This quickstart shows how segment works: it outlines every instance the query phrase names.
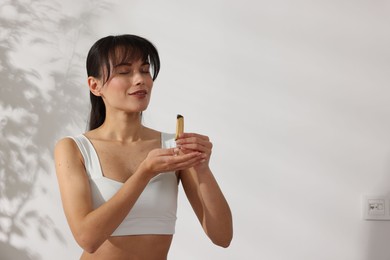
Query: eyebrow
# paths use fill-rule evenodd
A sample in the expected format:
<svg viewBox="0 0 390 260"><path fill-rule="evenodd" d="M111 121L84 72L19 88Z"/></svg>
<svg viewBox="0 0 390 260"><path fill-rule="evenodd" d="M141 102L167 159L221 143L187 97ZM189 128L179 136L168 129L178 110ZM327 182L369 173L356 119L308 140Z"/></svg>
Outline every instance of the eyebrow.
<svg viewBox="0 0 390 260"><path fill-rule="evenodd" d="M120 63L114 66L114 68L116 68L122 66L131 66L134 64L127 62L123 62L121 63ZM150 65L151 64L147 61L145 61L140 65L142 66L146 65Z"/></svg>
<svg viewBox="0 0 390 260"><path fill-rule="evenodd" d="M116 68L122 66L132 66L132 63L123 62L118 64L117 64L113 67Z"/></svg>

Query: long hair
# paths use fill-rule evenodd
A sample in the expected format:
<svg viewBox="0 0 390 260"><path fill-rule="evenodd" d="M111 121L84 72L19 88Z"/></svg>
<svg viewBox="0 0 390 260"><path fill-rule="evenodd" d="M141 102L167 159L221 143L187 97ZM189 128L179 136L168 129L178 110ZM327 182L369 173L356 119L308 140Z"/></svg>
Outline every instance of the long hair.
<svg viewBox="0 0 390 260"><path fill-rule="evenodd" d="M157 49L151 42L144 38L134 35L124 34L126 35L110 36L102 38L95 43L88 52L86 63L87 75L97 78L102 79L104 84L110 79L112 70L115 65L120 63L134 61L140 59L149 61L152 71L152 77L153 81L157 78L160 68L160 61ZM89 130L95 129L102 125L105 120L106 114L106 109L102 97L96 96L91 92L90 93L91 108L89 122Z"/></svg>

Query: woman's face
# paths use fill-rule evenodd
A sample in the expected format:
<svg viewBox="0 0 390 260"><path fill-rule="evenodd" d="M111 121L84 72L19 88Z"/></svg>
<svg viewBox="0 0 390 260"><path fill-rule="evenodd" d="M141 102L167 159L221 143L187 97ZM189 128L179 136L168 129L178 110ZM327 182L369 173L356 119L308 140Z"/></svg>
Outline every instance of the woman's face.
<svg viewBox="0 0 390 260"><path fill-rule="evenodd" d="M111 77L109 79L101 88L100 92L106 106L107 112L111 109L124 111L130 113L136 112L138 113L147 109L150 99L153 82L150 72L150 64L146 61L141 59L130 62L121 63L113 66Z"/></svg>

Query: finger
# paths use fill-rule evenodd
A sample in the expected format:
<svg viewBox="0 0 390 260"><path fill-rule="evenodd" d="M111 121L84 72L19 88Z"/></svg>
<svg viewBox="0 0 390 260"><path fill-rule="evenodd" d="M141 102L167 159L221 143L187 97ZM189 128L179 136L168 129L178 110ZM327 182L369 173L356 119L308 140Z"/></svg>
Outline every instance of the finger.
<svg viewBox="0 0 390 260"><path fill-rule="evenodd" d="M206 147L212 147L212 143L207 139L202 138L193 136L193 137L182 138L177 140L176 142L177 146L184 145L182 144L196 143L200 144Z"/></svg>
<svg viewBox="0 0 390 260"><path fill-rule="evenodd" d="M209 153L212 151L209 148L203 145L195 143L188 143L190 144L186 144L180 145L180 149L185 153L187 151L198 151L202 153Z"/></svg>
<svg viewBox="0 0 390 260"><path fill-rule="evenodd" d="M193 158L183 162L177 163L175 166L175 170L181 170L190 168L195 166L207 160L201 157L195 157Z"/></svg>
<svg viewBox="0 0 390 260"><path fill-rule="evenodd" d="M180 149L184 149L197 150L203 152L210 153L212 149L213 146L211 142L203 140L197 139L192 140L188 139L184 139L186 140L181 140L177 145Z"/></svg>
<svg viewBox="0 0 390 260"><path fill-rule="evenodd" d="M198 158L202 156L202 155L200 152L196 151L192 151L188 153L184 153L180 151L180 152L174 155L170 154L170 155L165 157L164 159L167 164L169 165L173 165L185 162L194 158Z"/></svg>
<svg viewBox="0 0 390 260"><path fill-rule="evenodd" d="M178 155L180 150L178 147L172 147L174 148L159 149L155 149L154 151L154 155L157 156L167 156Z"/></svg>
<svg viewBox="0 0 390 260"><path fill-rule="evenodd" d="M209 137L207 136L196 133L182 133L179 137L179 139L185 138L196 137L201 138L199 139L209 140Z"/></svg>

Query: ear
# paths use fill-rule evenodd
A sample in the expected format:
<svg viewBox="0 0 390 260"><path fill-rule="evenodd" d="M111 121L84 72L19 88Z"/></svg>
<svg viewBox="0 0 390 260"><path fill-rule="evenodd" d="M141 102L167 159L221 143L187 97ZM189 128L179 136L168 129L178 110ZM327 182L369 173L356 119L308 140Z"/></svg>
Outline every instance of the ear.
<svg viewBox="0 0 390 260"><path fill-rule="evenodd" d="M100 80L94 77L89 76L87 80L88 81L88 85L91 92L96 96L102 96L102 94L100 92L102 85Z"/></svg>

